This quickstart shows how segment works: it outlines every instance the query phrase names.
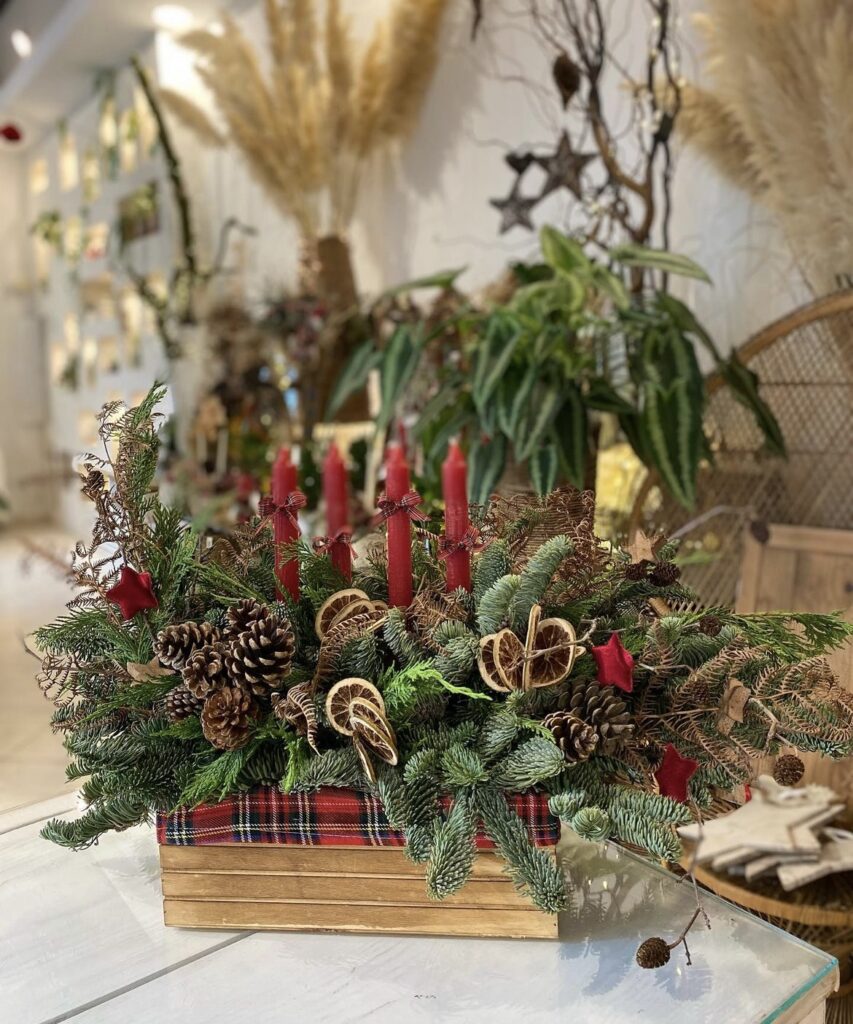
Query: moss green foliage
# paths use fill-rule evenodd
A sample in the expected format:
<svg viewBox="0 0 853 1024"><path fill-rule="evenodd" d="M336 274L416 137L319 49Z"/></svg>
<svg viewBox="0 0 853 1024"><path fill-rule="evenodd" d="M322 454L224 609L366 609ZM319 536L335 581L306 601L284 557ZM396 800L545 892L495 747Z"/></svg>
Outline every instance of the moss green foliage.
<svg viewBox="0 0 853 1024"><path fill-rule="evenodd" d="M290 725L274 717L271 703L258 703L244 744L235 750L217 750L205 739L198 717L169 722L163 698L178 682L177 674L139 680L131 673L152 660L154 638L164 626L188 621L222 623L227 607L245 597L265 602L293 628L296 644L292 670L283 688L314 679L321 647L313 627L317 609L345 583L325 558L300 541L291 552L300 561L302 598L276 604L271 532L256 522L211 545L158 500L152 484L157 455L156 388L135 411L107 407L100 429L113 454L109 466L91 458L85 488L96 508L93 542L78 547L72 568L77 593L66 614L34 634L43 659L40 683L55 703L53 727L64 735L70 758L67 778L79 785L89 810L74 822L49 822L44 836L67 847L84 848L109 829L125 829L173 807L217 800L259 784L306 792L331 785L375 792L393 826L405 832L409 857L425 864L429 891L437 900L457 891L470 874L477 826L493 839L516 885L548 913L566 906L569 896L554 857L534 848L507 798L530 788L548 793L552 812L588 839L612 836L670 861L680 855L676 826L691 820L691 807L653 793L654 753L669 743L701 764L691 783L690 800L707 804L715 791L748 778L752 757L788 744L840 757L853 752L853 700L835 685L821 655L845 642L852 630L835 615L742 615L715 608L719 629L705 632L701 614L650 615L648 598L682 596L678 585L663 588L625 577L626 555L605 549L570 520L543 537L541 524L553 521L558 495L514 505L511 517L481 514L490 543L474 556L472 593L443 594L443 564L431 539L415 541L415 569L422 605L389 611L382 622L346 638L330 655L328 675L314 681L320 754ZM627 744L578 764L568 763L542 719L565 705L571 685L597 678L590 647L606 644L615 630L635 661L632 693L623 695L636 729ZM564 682L523 692L499 693L485 685L477 661L481 638L506 627L525 637L530 610L538 603L544 616L569 619L587 647ZM354 674L379 688L399 752L396 766L377 762L377 781L370 783L349 738L334 731L325 719L324 694L336 681ZM124 621L105 595L125 564L150 574L159 605ZM753 694L743 719L727 736L718 730L719 707L727 679L735 674ZM376 600L387 600L386 566L380 550L358 565L353 582Z"/></svg>

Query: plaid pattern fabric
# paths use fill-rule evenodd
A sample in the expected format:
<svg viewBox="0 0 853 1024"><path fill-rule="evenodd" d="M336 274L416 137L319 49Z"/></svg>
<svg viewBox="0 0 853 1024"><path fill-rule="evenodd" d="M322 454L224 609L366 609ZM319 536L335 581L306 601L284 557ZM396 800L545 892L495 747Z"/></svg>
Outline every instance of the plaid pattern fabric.
<svg viewBox="0 0 853 1024"><path fill-rule="evenodd" d="M315 792L285 794L272 787L259 787L249 792L234 796L218 804L205 804L192 809L179 809L172 813L159 813L157 817L157 836L159 844L187 846L238 843L258 843L309 846L378 846L399 847L405 845L403 834L391 828L378 799L369 794L349 789L323 788ZM508 795L508 803L526 825L532 844L539 846L554 846L559 838L559 821L550 814L546 795L528 792ZM480 827L476 843L479 849L493 849L494 845ZM449 798L445 798L444 805L449 806Z"/></svg>

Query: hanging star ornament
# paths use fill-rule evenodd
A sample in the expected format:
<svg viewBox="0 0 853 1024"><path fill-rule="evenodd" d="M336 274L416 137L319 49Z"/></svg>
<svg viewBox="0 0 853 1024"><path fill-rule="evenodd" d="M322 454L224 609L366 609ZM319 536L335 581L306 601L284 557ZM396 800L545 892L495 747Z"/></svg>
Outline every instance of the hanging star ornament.
<svg viewBox="0 0 853 1024"><path fill-rule="evenodd" d="M611 685L627 693L633 692L633 676L634 658L622 644L618 634L613 632L607 644L590 648L590 652L595 660L597 667L597 676L598 682L604 685Z"/></svg>
<svg viewBox="0 0 853 1024"><path fill-rule="evenodd" d="M120 572L120 581L105 593L109 601L119 606L123 619L128 620L133 618L139 611L150 608L157 608L159 603L153 592L150 573L144 572L140 573L127 566L123 566Z"/></svg>
<svg viewBox="0 0 853 1024"><path fill-rule="evenodd" d="M520 195L520 179L517 179L508 197L504 199L490 199L489 203L502 214L499 232L502 235L517 225L533 231L534 227L531 217L531 212L538 202L538 198L525 198Z"/></svg>
<svg viewBox="0 0 853 1024"><path fill-rule="evenodd" d="M654 774L661 795L669 797L682 803L686 803L688 798L688 783L698 768L698 762L691 758L682 756L672 744L667 744L662 763Z"/></svg>
<svg viewBox="0 0 853 1024"><path fill-rule="evenodd" d="M563 131L555 153L536 159L537 164L545 171L546 179L539 198L544 197L557 190L564 187L573 193L578 199L582 199L582 188L581 175L585 167L595 158L596 154L590 153L575 153L568 132Z"/></svg>

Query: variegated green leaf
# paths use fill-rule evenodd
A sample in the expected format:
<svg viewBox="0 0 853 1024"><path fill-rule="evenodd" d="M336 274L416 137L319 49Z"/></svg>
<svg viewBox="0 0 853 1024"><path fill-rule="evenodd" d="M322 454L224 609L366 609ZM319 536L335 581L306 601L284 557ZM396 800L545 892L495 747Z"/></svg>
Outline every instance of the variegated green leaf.
<svg viewBox="0 0 853 1024"><path fill-rule="evenodd" d="M559 458L556 445L552 443L540 447L531 457L528 464L532 483L537 494L544 495L553 490L557 477L559 465Z"/></svg>
<svg viewBox="0 0 853 1024"><path fill-rule="evenodd" d="M519 331L514 321L508 317L493 316L489 322L486 335L480 343L477 355L472 391L475 403L481 410L492 396L507 369L514 353L519 337Z"/></svg>
<svg viewBox="0 0 853 1024"><path fill-rule="evenodd" d="M564 401L555 419L552 432L557 448L556 448L563 471L570 481L575 487L582 488L585 482L586 464L588 449L588 422L586 406L579 390L573 382L564 389Z"/></svg>
<svg viewBox="0 0 853 1024"><path fill-rule="evenodd" d="M498 421L504 434L515 442L519 424L528 406L533 389L539 374L538 366L531 364L520 382L508 376L502 381L497 403L498 413Z"/></svg>
<svg viewBox="0 0 853 1024"><path fill-rule="evenodd" d="M570 274L589 267L590 261L579 242L567 236L550 226L544 226L540 232L540 243L544 260L556 271L566 272Z"/></svg>
<svg viewBox="0 0 853 1024"><path fill-rule="evenodd" d="M504 470L507 451L507 441L501 434L491 438L478 438L471 446L468 457L469 487L469 494L472 501L478 504L485 504L494 490Z"/></svg>
<svg viewBox="0 0 853 1024"><path fill-rule="evenodd" d="M384 353L375 347L374 342L371 340L364 343L356 349L345 365L333 389L326 412L327 417L332 417L343 405L348 398L366 385L370 371L381 365Z"/></svg>
<svg viewBox="0 0 853 1024"><path fill-rule="evenodd" d="M697 263L688 257L631 243L612 248L609 255L624 266L658 270L664 273L694 278L711 283L709 276Z"/></svg>
<svg viewBox="0 0 853 1024"><path fill-rule="evenodd" d="M394 332L386 348L382 368L381 393L381 407L376 426L380 433L387 429L396 412L397 404L404 390L412 378L419 363L423 347L423 333L417 329L414 333L408 325L401 325Z"/></svg>
<svg viewBox="0 0 853 1024"><path fill-rule="evenodd" d="M535 389L532 398L528 403L528 415L522 418L522 425L526 427L520 440L520 445L516 445L518 460L525 461L530 457L549 429L562 403L561 389L551 383Z"/></svg>

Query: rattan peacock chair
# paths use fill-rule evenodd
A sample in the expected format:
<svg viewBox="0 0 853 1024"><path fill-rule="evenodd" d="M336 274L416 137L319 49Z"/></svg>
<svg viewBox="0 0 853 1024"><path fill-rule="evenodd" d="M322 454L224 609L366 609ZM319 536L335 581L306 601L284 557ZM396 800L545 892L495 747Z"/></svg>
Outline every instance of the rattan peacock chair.
<svg viewBox="0 0 853 1024"><path fill-rule="evenodd" d="M743 361L760 376L760 392L778 419L788 448L788 459L769 457L762 451L762 439L749 412L733 398L716 375L708 379L709 400L705 420L714 451L714 464L701 470L695 510L687 512L661 490L653 473L647 474L638 490L630 518L629 533L637 529L682 537L683 579L699 596L703 606L735 603L745 527L761 530L762 524L772 522L840 529L853 529L853 290L836 293L797 309L756 334L738 351Z"/></svg>

